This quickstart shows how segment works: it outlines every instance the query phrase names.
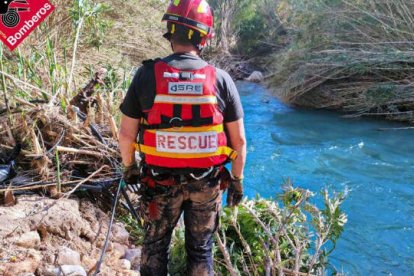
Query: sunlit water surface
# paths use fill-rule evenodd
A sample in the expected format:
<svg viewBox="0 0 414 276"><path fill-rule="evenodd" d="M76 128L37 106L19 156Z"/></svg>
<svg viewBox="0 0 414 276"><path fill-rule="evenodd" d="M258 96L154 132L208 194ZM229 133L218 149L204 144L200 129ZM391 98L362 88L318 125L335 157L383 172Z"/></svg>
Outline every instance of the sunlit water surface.
<svg viewBox="0 0 414 276"><path fill-rule="evenodd" d="M280 102L261 86L240 81L238 85L245 111L245 120L248 142L248 160L245 175L246 194L251 198L258 194L265 197L272 197L280 191L280 184L284 178L290 177L296 185L317 192L326 187L339 191L348 186L352 191L343 207L350 220L331 258L331 262L339 271L343 271L350 275L414 275L414 130L382 131L378 129L402 127L398 124L368 119L353 120L341 118L338 113L292 109Z"/></svg>

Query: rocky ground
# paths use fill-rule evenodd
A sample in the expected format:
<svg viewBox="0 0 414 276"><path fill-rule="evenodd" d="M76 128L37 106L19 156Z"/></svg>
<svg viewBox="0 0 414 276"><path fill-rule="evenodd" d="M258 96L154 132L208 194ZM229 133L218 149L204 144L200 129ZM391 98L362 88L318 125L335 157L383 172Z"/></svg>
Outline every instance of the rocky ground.
<svg viewBox="0 0 414 276"><path fill-rule="evenodd" d="M20 196L15 206L9 207L0 206L0 276L16 276L29 275L54 276L58 275L75 276L93 275L98 258L99 259L107 231L109 219L107 215L89 201L85 199L63 199L55 200L38 196ZM112 233L107 253L99 275L118 276L139 275L140 249L133 246L129 241L129 235L122 224L115 223L112 229Z"/></svg>

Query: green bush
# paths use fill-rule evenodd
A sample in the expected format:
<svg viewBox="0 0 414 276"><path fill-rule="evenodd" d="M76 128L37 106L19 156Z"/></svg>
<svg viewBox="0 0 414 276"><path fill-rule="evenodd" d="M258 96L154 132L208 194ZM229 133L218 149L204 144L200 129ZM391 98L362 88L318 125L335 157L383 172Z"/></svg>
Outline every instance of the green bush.
<svg viewBox="0 0 414 276"><path fill-rule="evenodd" d="M273 47L277 46L277 41L280 34L285 33L277 14L277 5L278 1L268 0L243 0L239 1L231 0L215 0L209 2L214 9L216 22L215 27L219 45L225 34L222 33L222 25L225 20L230 21L227 32L227 39L231 43L230 47L232 52L242 55L254 55L266 53L270 53ZM230 9L230 14L227 14Z"/></svg>

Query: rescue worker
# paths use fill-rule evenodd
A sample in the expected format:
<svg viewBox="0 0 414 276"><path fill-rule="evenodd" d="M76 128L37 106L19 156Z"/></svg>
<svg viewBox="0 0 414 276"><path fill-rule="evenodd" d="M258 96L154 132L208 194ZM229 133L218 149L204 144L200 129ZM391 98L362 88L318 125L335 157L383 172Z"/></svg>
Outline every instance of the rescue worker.
<svg viewBox="0 0 414 276"><path fill-rule="evenodd" d="M243 196L243 173L246 157L246 144L243 118L244 114L237 89L230 76L225 72L210 65L201 58L200 54L207 42L213 35L213 13L206 0L172 0L163 19L167 24L168 32L163 36L171 42L173 54L164 58L145 62L135 75L124 100L120 108L123 114L121 122L119 139L124 171L124 179L127 184L141 183L140 191L145 233L142 251L141 275L168 275L168 253L172 232L183 212L185 231L185 244L188 260L187 275L213 275L212 240L218 224L223 189L228 188L227 205L232 206L238 205ZM138 167L135 160L134 149L141 153L142 160ZM231 174L227 174L223 165L228 161L232 162Z"/></svg>

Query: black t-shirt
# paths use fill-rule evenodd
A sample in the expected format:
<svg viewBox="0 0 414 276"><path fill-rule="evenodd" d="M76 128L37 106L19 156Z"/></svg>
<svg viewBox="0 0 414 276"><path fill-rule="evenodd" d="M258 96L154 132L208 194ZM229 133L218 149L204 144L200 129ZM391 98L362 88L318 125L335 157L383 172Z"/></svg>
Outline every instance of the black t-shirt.
<svg viewBox="0 0 414 276"><path fill-rule="evenodd" d="M143 117L142 109L149 109L152 105L155 97L155 75L152 66L141 66L138 70L134 77L126 95L120 107L121 112L125 115L132 118L139 119ZM240 99L240 97L234 82L227 72L220 69L216 68L216 77L217 81L216 86L217 96L219 108L223 114L225 124L226 123L233 122L243 118L244 114ZM174 54L167 57L162 60L171 66L181 70L196 70L204 67L208 64L199 57L186 53L188 54ZM142 102L150 102L151 106L146 107L142 107ZM143 98L147 98L149 100L142 101Z"/></svg>

